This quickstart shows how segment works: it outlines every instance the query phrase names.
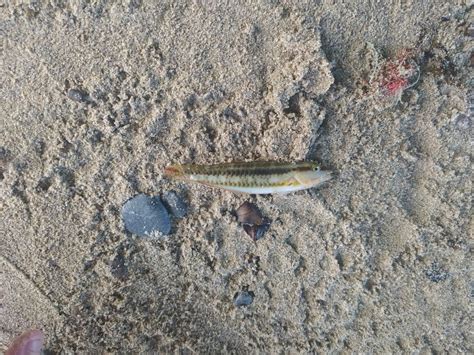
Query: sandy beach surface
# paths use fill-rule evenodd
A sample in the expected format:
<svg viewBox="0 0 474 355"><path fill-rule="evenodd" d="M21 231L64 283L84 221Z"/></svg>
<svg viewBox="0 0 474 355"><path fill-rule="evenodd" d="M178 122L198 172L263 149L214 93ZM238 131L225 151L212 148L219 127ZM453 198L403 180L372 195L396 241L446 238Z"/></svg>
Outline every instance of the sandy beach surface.
<svg viewBox="0 0 474 355"><path fill-rule="evenodd" d="M348 353L473 353L472 182L473 115L474 109L472 4L463 1L333 2L318 1L292 2L273 0L249 2L165 1L54 1L0 3L0 236L0 350L5 350L15 337L30 328L44 331L46 351L70 353ZM285 195L250 196L165 179L162 169L169 164L188 163L206 164L258 160L298 161L314 159L336 176L321 187ZM173 190L184 196L190 212L182 219L173 218L171 235L140 237L126 231L121 216L122 204L139 193L155 196ZM390 96L378 84L384 65L406 54L419 76L407 89ZM262 239L254 242L237 221L235 210L246 200L255 203L272 223ZM251 305L235 307L235 295L247 291L254 295Z"/></svg>

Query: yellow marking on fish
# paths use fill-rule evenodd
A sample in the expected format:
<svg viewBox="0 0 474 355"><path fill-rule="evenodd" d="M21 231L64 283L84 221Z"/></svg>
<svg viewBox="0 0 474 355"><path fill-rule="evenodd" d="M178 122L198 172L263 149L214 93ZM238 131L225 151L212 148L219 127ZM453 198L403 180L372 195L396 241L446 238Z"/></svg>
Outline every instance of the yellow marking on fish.
<svg viewBox="0 0 474 355"><path fill-rule="evenodd" d="M286 163L278 162L245 162L243 163L230 163L210 165L195 165L191 164L177 165L173 165L165 168L165 176L171 178L199 183L232 191L256 194L286 193L311 188L319 185L331 179L331 171L320 170L318 163L312 162Z"/></svg>

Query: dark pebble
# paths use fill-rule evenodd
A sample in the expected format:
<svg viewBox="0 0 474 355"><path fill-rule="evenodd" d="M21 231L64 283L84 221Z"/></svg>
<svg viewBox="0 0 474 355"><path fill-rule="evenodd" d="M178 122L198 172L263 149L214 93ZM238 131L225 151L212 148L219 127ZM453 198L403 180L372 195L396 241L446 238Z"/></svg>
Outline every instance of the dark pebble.
<svg viewBox="0 0 474 355"><path fill-rule="evenodd" d="M70 89L67 94L67 97L72 100L78 102L83 102L87 100L87 96L89 96L84 91L77 89Z"/></svg>
<svg viewBox="0 0 474 355"><path fill-rule="evenodd" d="M236 307L247 306L253 303L253 300L255 296L253 292L251 291L240 291L240 292L235 293L233 302Z"/></svg>
<svg viewBox="0 0 474 355"><path fill-rule="evenodd" d="M188 205L183 197L178 194L178 193L174 191L170 191L162 194L162 199L165 205L168 209L174 216L178 218L182 218L186 216L188 212Z"/></svg>
<svg viewBox="0 0 474 355"><path fill-rule="evenodd" d="M128 200L122 207L122 216L126 229L130 232L139 236L147 236L154 232L159 232L165 235L171 234L171 224L168 212L158 196L151 197L144 194L140 194Z"/></svg>

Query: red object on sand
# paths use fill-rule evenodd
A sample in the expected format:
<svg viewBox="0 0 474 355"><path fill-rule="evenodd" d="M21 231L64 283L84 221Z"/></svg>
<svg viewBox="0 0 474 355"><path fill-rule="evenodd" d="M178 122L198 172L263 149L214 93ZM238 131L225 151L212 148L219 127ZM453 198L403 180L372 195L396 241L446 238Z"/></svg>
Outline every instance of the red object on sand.
<svg viewBox="0 0 474 355"><path fill-rule="evenodd" d="M414 85L418 81L419 71L418 67L411 57L411 51L405 50L396 59L387 60L381 68L378 76L379 78L379 89L383 96L393 96L398 95L406 89Z"/></svg>

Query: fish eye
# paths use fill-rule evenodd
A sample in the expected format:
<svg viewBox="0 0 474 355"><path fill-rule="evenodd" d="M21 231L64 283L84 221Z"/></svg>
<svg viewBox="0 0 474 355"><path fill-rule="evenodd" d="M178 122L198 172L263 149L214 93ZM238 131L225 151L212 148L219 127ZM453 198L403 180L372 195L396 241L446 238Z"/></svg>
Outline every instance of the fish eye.
<svg viewBox="0 0 474 355"><path fill-rule="evenodd" d="M319 170L319 168L318 163L317 165L316 163L312 165L312 170L315 171Z"/></svg>

